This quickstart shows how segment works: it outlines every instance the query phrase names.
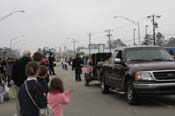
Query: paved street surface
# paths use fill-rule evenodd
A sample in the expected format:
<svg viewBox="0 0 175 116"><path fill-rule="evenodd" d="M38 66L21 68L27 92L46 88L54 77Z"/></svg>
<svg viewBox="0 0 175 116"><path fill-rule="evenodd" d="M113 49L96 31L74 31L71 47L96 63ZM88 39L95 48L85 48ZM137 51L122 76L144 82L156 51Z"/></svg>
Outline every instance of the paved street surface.
<svg viewBox="0 0 175 116"><path fill-rule="evenodd" d="M66 105L64 108L64 112L65 116L174 116L175 114L175 96L154 97L147 97L141 98L139 104L135 106L128 105L123 95L120 95L112 93L107 95L101 93L98 82L92 82L89 87L85 87L83 81L81 82L75 82L74 77L74 72L72 72L70 66L68 70L69 71L62 70L58 65L56 68L56 72L58 76L58 77L62 78L65 86L65 89L69 88L73 88L74 90L71 97L70 104ZM0 116L13 116L15 113L16 108L15 106L15 102L13 99L12 101L1 104L0 105Z"/></svg>

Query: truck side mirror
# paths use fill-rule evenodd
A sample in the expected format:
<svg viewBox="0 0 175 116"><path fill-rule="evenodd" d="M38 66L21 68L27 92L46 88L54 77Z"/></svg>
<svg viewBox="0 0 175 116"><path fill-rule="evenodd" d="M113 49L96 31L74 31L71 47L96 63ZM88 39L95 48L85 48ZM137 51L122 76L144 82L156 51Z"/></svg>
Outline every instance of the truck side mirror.
<svg viewBox="0 0 175 116"><path fill-rule="evenodd" d="M115 58L114 61L115 64L117 64L121 63L121 59L119 58Z"/></svg>

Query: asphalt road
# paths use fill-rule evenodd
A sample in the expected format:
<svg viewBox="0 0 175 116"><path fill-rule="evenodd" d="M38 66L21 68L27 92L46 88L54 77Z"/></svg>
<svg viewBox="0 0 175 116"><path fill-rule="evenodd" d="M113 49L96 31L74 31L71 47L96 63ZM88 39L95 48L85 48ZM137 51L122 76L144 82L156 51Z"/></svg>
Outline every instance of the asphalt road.
<svg viewBox="0 0 175 116"><path fill-rule="evenodd" d="M90 87L85 87L84 85L84 81L80 82L75 82L74 77L74 72L72 72L70 66L68 70L69 71L62 70L58 65L56 68L57 77L59 77L63 80L65 88L65 90L69 88L73 88L73 94L72 92L70 103L64 107L64 112L65 116L174 116L175 114L175 96L161 96L143 97L139 100L139 104L135 106L128 105L123 95L119 95L114 93L108 94L102 94L100 89L99 87L99 83L94 81L95 82L90 83ZM1 104L0 105L0 116L13 116L15 113L15 109L16 109L14 100L12 100L12 101Z"/></svg>

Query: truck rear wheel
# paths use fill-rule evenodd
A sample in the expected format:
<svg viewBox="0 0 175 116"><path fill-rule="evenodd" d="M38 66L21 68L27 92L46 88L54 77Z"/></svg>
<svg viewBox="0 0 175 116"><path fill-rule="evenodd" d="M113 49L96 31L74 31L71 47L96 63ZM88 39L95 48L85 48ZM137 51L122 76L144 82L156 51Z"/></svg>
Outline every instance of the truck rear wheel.
<svg viewBox="0 0 175 116"><path fill-rule="evenodd" d="M133 87L133 85L131 81L128 81L126 91L126 95L128 103L128 104L135 105L136 104L137 96Z"/></svg>
<svg viewBox="0 0 175 116"><path fill-rule="evenodd" d="M109 87L110 86L106 85L105 80L105 76L103 74L100 82L100 84L101 92L105 94L109 93L110 91L109 92Z"/></svg>

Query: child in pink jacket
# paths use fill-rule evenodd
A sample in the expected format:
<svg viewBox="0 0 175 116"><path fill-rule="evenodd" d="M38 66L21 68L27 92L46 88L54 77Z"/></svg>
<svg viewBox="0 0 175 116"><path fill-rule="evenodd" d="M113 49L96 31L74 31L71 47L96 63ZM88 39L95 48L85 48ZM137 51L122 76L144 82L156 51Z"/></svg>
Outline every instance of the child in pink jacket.
<svg viewBox="0 0 175 116"><path fill-rule="evenodd" d="M63 105L68 104L70 99L70 95L72 91L73 90L68 90L64 92L63 84L62 80L58 78L53 78L55 79L52 79L50 86L50 92L49 92L47 97L48 101L48 104L52 107L54 112L54 116L64 116L63 113Z"/></svg>
<svg viewBox="0 0 175 116"><path fill-rule="evenodd" d="M93 76L93 69L91 61L90 63L89 61L87 67L86 65L86 69L85 73L88 74L89 78L92 78Z"/></svg>

